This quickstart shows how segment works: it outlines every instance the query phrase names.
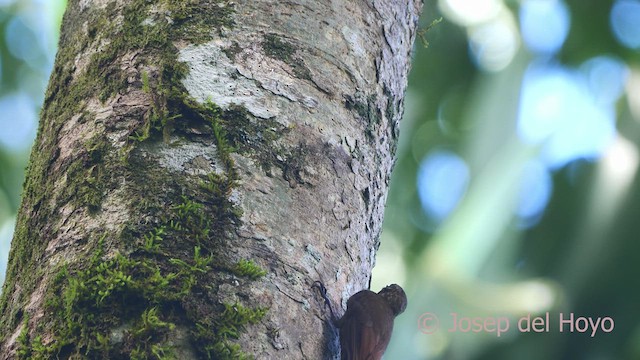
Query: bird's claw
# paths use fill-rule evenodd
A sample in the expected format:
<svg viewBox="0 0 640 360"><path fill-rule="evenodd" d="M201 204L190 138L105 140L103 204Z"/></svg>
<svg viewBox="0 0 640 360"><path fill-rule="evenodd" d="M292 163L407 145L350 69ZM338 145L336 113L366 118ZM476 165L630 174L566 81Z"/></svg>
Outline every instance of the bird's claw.
<svg viewBox="0 0 640 360"><path fill-rule="evenodd" d="M320 281L315 281L312 286L312 288L316 288L319 290L320 294L324 300L325 306L329 308L331 314L332 320L335 323L337 320L334 313L332 308L331 303L327 294L327 290L323 283Z"/></svg>

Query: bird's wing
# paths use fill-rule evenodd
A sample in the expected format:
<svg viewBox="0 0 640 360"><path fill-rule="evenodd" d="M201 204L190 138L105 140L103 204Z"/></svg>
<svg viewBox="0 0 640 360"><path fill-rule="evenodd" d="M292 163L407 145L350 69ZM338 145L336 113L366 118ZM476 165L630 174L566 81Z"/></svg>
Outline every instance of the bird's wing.
<svg viewBox="0 0 640 360"><path fill-rule="evenodd" d="M369 291L364 291L356 294L349 299L348 308L340 322L341 360L380 360L388 344L391 334L391 330L379 323L386 321L393 321L393 316L387 305L379 298L377 294ZM367 304L366 308L360 304Z"/></svg>

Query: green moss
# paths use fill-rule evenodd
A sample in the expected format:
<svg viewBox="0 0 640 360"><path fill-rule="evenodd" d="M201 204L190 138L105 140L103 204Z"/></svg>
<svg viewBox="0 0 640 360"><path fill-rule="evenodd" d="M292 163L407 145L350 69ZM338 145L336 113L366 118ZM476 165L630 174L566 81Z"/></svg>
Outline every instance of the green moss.
<svg viewBox="0 0 640 360"><path fill-rule="evenodd" d="M61 267L51 286L46 302L47 311L56 314L53 341L40 349L46 358L83 356L91 358L118 357L120 352L133 354L134 346L142 346L149 351L153 346L166 341L166 334L174 328L160 321L153 305L162 304L166 306L176 299L175 290L178 286L178 276L172 273L162 274L158 265L147 259L138 260L123 256L119 253L110 258L105 258L103 247L105 236L98 241L98 248L91 256L88 266L84 269L69 270L66 265ZM130 320L135 324L124 335L122 342L115 347L109 334L114 327L126 325ZM156 325L152 337L149 329L151 325Z"/></svg>
<svg viewBox="0 0 640 360"><path fill-rule="evenodd" d="M36 336L31 344L31 355L30 359L37 360L43 359L41 360L49 359L47 347L43 344L41 336L37 335L39 336Z"/></svg>
<svg viewBox="0 0 640 360"><path fill-rule="evenodd" d="M205 213L205 205L183 196L181 202L169 207L170 211L162 223L147 232L133 248L130 256L126 257L118 252L107 258L103 249L107 235L98 240L97 250L91 256L86 268L70 270L69 265L63 265L52 281L46 303L48 313L57 314L57 323L50 325L56 329L54 342L40 348L43 358L77 356L81 355L93 358L117 358L128 354L133 359L154 359L173 358L174 351L166 340L177 324L191 328L195 339L194 345L201 354L218 359L233 353L234 358L248 357L229 341L236 338L245 325L255 323L259 317L264 316L265 308L252 309L236 306L233 313L229 308L218 313L216 306L194 298L194 293L202 293L207 286L209 277L216 271L230 271L230 265L213 263L216 258L211 251L215 238L209 231L210 222ZM197 243L190 258L167 257L173 253L167 243L181 238ZM204 311L215 326L221 326L210 329L215 336L201 336L198 323L202 317L197 314ZM116 342L110 334L111 329L124 327L122 339ZM249 265L244 269L252 269L251 274L256 275L257 268ZM33 352L33 342L24 348ZM143 254L154 254L156 258L149 258ZM128 304L124 309L121 304Z"/></svg>
<svg viewBox="0 0 640 360"><path fill-rule="evenodd" d="M177 52L172 42L176 40L183 40L193 43L201 43L211 39L213 30L225 26L233 26L232 16L233 12L232 6L221 6L221 1L188 1L166 0L162 1L170 20L163 16L153 15L149 12L151 2L138 0L132 2L124 8L123 13L124 18L122 22L110 21L104 31L104 37L110 40L106 48L94 55L88 68L90 77L100 81L100 96L103 101L115 93L125 89L128 84L126 74L117 66L113 66L117 60L128 52L140 49L147 53L147 57L157 57L161 66L177 62L176 56ZM104 15L99 18L104 19Z"/></svg>
<svg viewBox="0 0 640 360"><path fill-rule="evenodd" d="M251 280L264 272L250 261L241 266L224 263L223 244L238 222L242 212L228 199L238 178L231 153L262 150L274 141L281 130L274 122L267 121L269 128L255 124L248 113L238 106L224 111L211 102L200 104L190 97L181 82L189 69L179 61L174 41L205 42L220 27L232 26L233 9L224 2L213 0L187 1L161 0L159 8L147 0L133 0L126 5L118 19L106 16L114 13L115 1L105 9L92 9L88 15L66 14L64 25L70 35L62 40L46 97L38 138L30 163L24 193L24 206L39 210L37 217L22 216L17 222L8 275L0 302L0 312L13 311L0 325L0 333L6 334L21 321L29 322L18 310L43 274L39 269L40 257L52 234L42 227L59 221L59 207L70 200L76 207L86 207L92 212L100 211L103 200L116 179L125 180L127 193L134 195L131 213L141 215L129 223L123 232L86 238L87 261L61 264L50 280L45 301L46 315L30 335L26 326L19 340L22 357L36 359L63 358L108 358L161 359L175 358L174 348L167 340L178 326L187 329L195 340L191 343L200 356L217 359L251 358L233 342L248 325L257 323L267 310L219 303L211 284L221 283L221 273L237 273ZM63 194L52 202L51 195L55 193L51 179L52 163L56 157L58 135L64 123L77 114L83 114L79 122L92 121L93 114L86 111L86 99L97 97L104 101L133 88L140 88L152 101L148 115L130 127L130 142L118 155L105 136L97 136L86 142L78 155L59 166L67 181ZM225 168L225 174L176 178L142 155L161 139L167 142L173 134L189 138L194 127L213 139ZM140 61L131 68L141 69L139 79L132 82L121 68L121 57L133 55ZM74 68L75 56L100 44L101 51L93 54L84 70ZM22 274L24 289L10 305L8 297L15 285L17 274ZM244 137L252 137L254 145L240 149ZM241 129L235 131L237 119L243 121ZM47 334L46 345L39 334ZM86 31L82 30L84 22L90 24Z"/></svg>
<svg viewBox="0 0 640 360"><path fill-rule="evenodd" d="M48 106L43 110L43 119L48 119L40 123L38 133L38 141L34 147L28 167L23 193L23 208L37 210L37 213L23 213L17 221L7 274L7 278L0 299L0 313L4 314L7 308L26 301L23 296L33 288L43 274L37 261L53 233L41 229L48 224L55 224L60 216L59 208L71 199L76 206L85 206L92 212L99 210L113 173L109 174L104 170L105 157L113 150L105 137L95 137L86 142L75 157L63 162L60 167L66 173L64 189L53 202L51 196L58 193L54 190L55 178L50 172L59 150L56 144L57 134L62 125L61 118L69 119L77 112L81 114L77 122L83 123L87 114L80 110L81 100L73 103L69 99L81 91L76 84L69 84L69 96L62 96L60 101L47 101ZM0 333L7 334L4 330L16 327L17 316L1 316ZM15 303L10 305L6 296L14 291L17 274L21 274L21 288L25 291L17 293L18 297Z"/></svg>
<svg viewBox="0 0 640 360"><path fill-rule="evenodd" d="M19 359L27 359L31 358L32 353L31 348L31 343L29 337L29 325L28 327L29 317L27 313L24 318L23 323L23 327L18 337L17 342L18 347L17 354Z"/></svg>
<svg viewBox="0 0 640 360"><path fill-rule="evenodd" d="M284 40L278 35L270 33L271 34L265 34L263 39L262 46L264 53L268 56L281 61L289 65L292 69L295 75L300 79L311 80L311 75L310 71L301 58L296 55L296 48L290 43Z"/></svg>
<svg viewBox="0 0 640 360"><path fill-rule="evenodd" d="M201 248L197 245L194 249L194 256L193 261L189 262L179 259L174 258L170 259L170 263L174 265L179 269L178 274L181 278L182 287L179 293L180 296L187 296L198 282L197 275L201 274L205 274L211 270L211 266L210 266L213 256L203 256L201 253Z"/></svg>
<svg viewBox="0 0 640 360"><path fill-rule="evenodd" d="M168 322L162 321L159 316L157 307L152 307L143 311L138 322L131 331L132 336L136 339L136 348L130 352L131 359L147 360L148 359L175 359L175 355L172 346L164 343L164 339L165 333L174 330L175 324Z"/></svg>
<svg viewBox="0 0 640 360"><path fill-rule="evenodd" d="M214 133L216 141L224 159L225 167L234 166L229 154L232 152L236 152L256 160L265 171L269 172L271 166L281 166L280 162L287 154L277 145L277 141L291 130L273 119L254 118L245 107L231 103L225 111L207 101L201 110L212 114L208 118ZM236 176L231 176L232 180L236 180Z"/></svg>
<svg viewBox="0 0 640 360"><path fill-rule="evenodd" d="M104 135L96 135L85 144L85 152L70 164L67 171L67 180L63 194L64 197L73 199L77 206L86 206L91 212L95 212L99 209L104 198L110 181L110 177L105 168L106 157L113 151L113 148Z"/></svg>
<svg viewBox="0 0 640 360"><path fill-rule="evenodd" d="M167 342L167 337L175 328L176 324L167 320L175 314L184 312L182 305L190 295L195 286L201 286L203 276L211 271L212 256L203 256L200 249L196 247L193 258L190 262L172 258L170 263L174 265L174 272L164 271L161 264L146 258L134 259L118 254L106 259L101 244L91 257L89 266L84 270L69 271L64 265L54 280L61 289L62 296L51 293L47 300L47 310L58 315L60 323L55 326L56 330L54 341L44 347L47 357L62 357L77 356L117 358L129 353L131 358L143 359L172 358L172 348ZM116 341L108 332L117 327L124 327L122 339ZM223 313L218 316L225 325L229 314ZM185 322L184 318L178 316L175 320ZM188 320L193 322L194 332L196 319ZM104 243L104 238L98 242Z"/></svg>
<svg viewBox="0 0 640 360"><path fill-rule="evenodd" d="M175 219L170 220L169 227L174 230L188 233L198 245L208 237L211 229L211 221L208 215L204 211L204 205L189 199L184 195L182 203L175 205L172 208L177 215Z"/></svg>
<svg viewBox="0 0 640 360"><path fill-rule="evenodd" d="M163 240L164 235L166 230L166 226L159 226L143 236L143 249L150 253L160 253L160 246Z"/></svg>
<svg viewBox="0 0 640 360"><path fill-rule="evenodd" d="M228 339L237 339L248 324L256 324L263 318L267 311L266 308L249 309L237 303L235 304L224 304L224 310L218 318L210 319L203 319L196 324L197 328L195 335L198 342L207 344L203 349L208 359L230 360L243 359L253 359L254 357L242 352L237 344L230 343Z"/></svg>
<svg viewBox="0 0 640 360"><path fill-rule="evenodd" d="M196 247L192 259L188 261L172 258L169 263L175 265L174 271L163 276L159 265L147 259L139 260L129 259L119 254L106 261L101 250L91 256L91 266L86 270L69 273L66 267L61 268L57 281L65 281L62 298L56 301L57 297L51 297L48 302L49 311L64 313L65 323L59 337L47 349L47 354L51 356L82 354L97 356L106 353L110 357L118 356L118 347L105 340L107 330L119 325L125 325L129 319L139 314L134 326L125 332L122 349L129 349L132 358L170 358L173 350L166 343L166 335L174 329L175 324L161 318L160 307L167 313L183 312L194 287L203 287L202 277L212 270L213 255L203 256L201 248ZM199 318L186 318L193 322L196 347L204 354L214 359L234 358L249 358L228 340L236 339L247 324L254 324L262 318L267 310L263 308L251 309L235 304L224 306L224 310L217 315L213 313L206 318L211 322L204 333ZM246 261L243 267L249 277L256 276L259 268ZM126 309L120 308L122 303L132 304Z"/></svg>
<svg viewBox="0 0 640 360"><path fill-rule="evenodd" d="M237 54L241 52L242 50L238 43L235 41L233 41L231 46L222 50L227 56L230 60L235 60Z"/></svg>
<svg viewBox="0 0 640 360"><path fill-rule="evenodd" d="M149 81L149 74L147 71L143 71L142 74L142 90L146 93L150 93L151 91Z"/></svg>
<svg viewBox="0 0 640 360"><path fill-rule="evenodd" d="M231 151L232 152L236 150L228 144L227 138L227 134L221 123L221 117L222 111L218 106L209 100L207 100L204 104L198 107L192 107L200 113L203 118L211 127L217 147L219 156L223 163L226 171L230 173L232 178L238 178L234 171L234 163L230 156Z"/></svg>
<svg viewBox="0 0 640 360"><path fill-rule="evenodd" d="M239 105L231 104L222 114L220 118L220 123L227 129L227 138L230 144L242 154L248 154L260 152L264 152L265 148L273 145L274 141L289 131L286 128L272 119L257 119L253 118L246 108Z"/></svg>
<svg viewBox="0 0 640 360"><path fill-rule="evenodd" d="M219 29L222 27L232 27L234 23L231 16L234 12L232 5L226 4L220 1L196 1L174 0L163 0L169 13L176 25L176 30L175 37L197 44L205 42L211 38L212 29Z"/></svg>
<svg viewBox="0 0 640 360"><path fill-rule="evenodd" d="M246 260L243 259L238 262L235 267L234 271L237 275L247 277L254 280L262 277L266 275L266 271L250 259Z"/></svg>

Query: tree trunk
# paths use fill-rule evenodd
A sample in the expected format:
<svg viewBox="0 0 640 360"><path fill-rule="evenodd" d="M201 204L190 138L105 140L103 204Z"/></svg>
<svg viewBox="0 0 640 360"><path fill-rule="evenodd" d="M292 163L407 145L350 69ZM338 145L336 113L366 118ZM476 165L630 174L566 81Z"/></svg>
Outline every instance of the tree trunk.
<svg viewBox="0 0 640 360"><path fill-rule="evenodd" d="M70 0L63 22L61 40L28 170L0 306L0 358L212 359L318 359L336 356L335 335L326 321L323 306L311 287L314 280L323 279L337 305L368 285L380 233L389 176L393 164L411 51L421 0L288 1L151 0Z"/></svg>

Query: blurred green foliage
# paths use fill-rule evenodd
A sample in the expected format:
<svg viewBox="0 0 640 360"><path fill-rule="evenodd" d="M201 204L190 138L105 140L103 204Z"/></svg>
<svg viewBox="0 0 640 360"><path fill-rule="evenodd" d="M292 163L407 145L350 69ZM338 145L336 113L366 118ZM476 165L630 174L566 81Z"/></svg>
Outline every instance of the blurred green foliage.
<svg viewBox="0 0 640 360"><path fill-rule="evenodd" d="M409 295L409 309L398 318L387 358L400 359L640 359L639 292L635 285L640 269L640 230L636 220L640 213L637 171L637 149L640 133L635 82L639 50L622 46L612 31L611 9L616 1L574 0L564 2L551 0L458 2L442 0L426 2L422 23L424 27L443 15L444 21L426 33L429 48L416 45L397 162L392 179L380 249L372 287L376 290L393 281L403 284ZM541 213L525 222L515 213L521 190L511 192L525 163L540 159L543 145L527 146L518 136L523 80L530 68L541 63L573 75L585 69L587 61L595 58L625 65L622 94L613 105L616 136L599 156L579 158L550 169L551 195ZM504 12L495 18L516 24L517 49L507 66L497 70L483 68L472 49L477 24L464 24L444 3L485 6L500 3ZM421 166L432 153L443 150L458 155L468 168L469 183L456 208L443 219L432 216L421 201L419 175ZM528 49L521 36L522 7L534 2L567 4L570 26L566 40L555 54L539 55ZM509 316L511 329L500 337L488 331L448 332L452 325L452 315L486 318ZM616 326L611 333L568 333L559 331L559 315L612 318ZM526 315L538 316L550 313L550 329L541 333L523 333L516 328L517 320ZM420 327L435 324L420 317L429 311L440 318L440 332L423 334ZM582 137L581 119L575 119L574 138ZM498 36L484 40L489 43L501 41ZM615 78L616 73L604 73L603 78ZM547 31L553 30L550 18Z"/></svg>
<svg viewBox="0 0 640 360"><path fill-rule="evenodd" d="M0 5L0 283L3 281L10 240L12 235L15 215L19 206L21 189L25 168L37 125L37 113L43 101L45 88L53 63L61 18L66 1L62 0L1 0Z"/></svg>

